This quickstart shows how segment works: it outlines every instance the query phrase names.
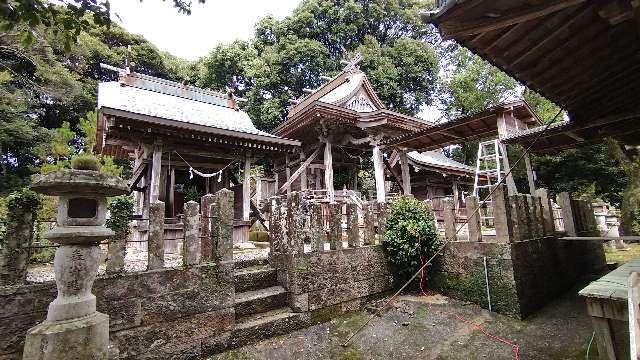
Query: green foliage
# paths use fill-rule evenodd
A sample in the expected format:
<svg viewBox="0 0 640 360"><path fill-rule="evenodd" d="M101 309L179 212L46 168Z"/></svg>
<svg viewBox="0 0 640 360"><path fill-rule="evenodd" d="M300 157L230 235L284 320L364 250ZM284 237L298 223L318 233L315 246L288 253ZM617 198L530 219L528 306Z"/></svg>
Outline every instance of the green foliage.
<svg viewBox="0 0 640 360"><path fill-rule="evenodd" d="M192 201L198 202L199 203L201 198L203 195L198 189L196 186L191 186L187 188L185 192L184 197L185 202Z"/></svg>
<svg viewBox="0 0 640 360"><path fill-rule="evenodd" d="M71 168L77 170L88 170L99 171L101 167L100 162L97 157L91 154L86 154L82 153L71 158Z"/></svg>
<svg viewBox="0 0 640 360"><path fill-rule="evenodd" d="M545 124L551 121L555 118L555 122L564 120L560 114L557 119L556 116L560 110L560 108L556 105L539 94L531 90L527 89L523 92L523 97L532 108L534 111Z"/></svg>
<svg viewBox="0 0 640 360"><path fill-rule="evenodd" d="M434 216L432 211L426 203L411 197L401 197L390 204L386 230L382 244L386 256L396 275L398 275L397 280L403 281L411 277L421 266L421 259L426 262L435 253L442 243L435 226Z"/></svg>
<svg viewBox="0 0 640 360"><path fill-rule="evenodd" d="M96 143L97 121L97 115L94 111L89 111L83 119L82 117L79 121L78 127L84 136L83 135L84 151L87 152L93 152L93 149Z"/></svg>
<svg viewBox="0 0 640 360"><path fill-rule="evenodd" d="M6 215L0 218L3 222L0 222L0 246L2 246L5 240L6 231L9 224L22 220L18 218L23 212L31 212L34 219L35 219L39 205L40 205L41 197L36 193L28 188L23 188L18 190L17 190L8 195L6 199L3 199L3 203L6 203Z"/></svg>
<svg viewBox="0 0 640 360"><path fill-rule="evenodd" d="M266 231L251 231L249 234L249 241L262 242L268 242L269 240L269 233Z"/></svg>
<svg viewBox="0 0 640 360"><path fill-rule="evenodd" d="M114 239L121 240L126 240L130 232L129 223L133 213L133 199L129 196L124 195L112 198L111 197L109 205L110 216L106 223L106 226L115 232Z"/></svg>

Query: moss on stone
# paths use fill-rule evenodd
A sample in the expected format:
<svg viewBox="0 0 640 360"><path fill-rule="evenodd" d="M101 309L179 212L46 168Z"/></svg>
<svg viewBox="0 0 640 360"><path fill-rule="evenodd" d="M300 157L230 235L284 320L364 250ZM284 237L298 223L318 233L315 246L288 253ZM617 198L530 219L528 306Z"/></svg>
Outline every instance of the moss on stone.
<svg viewBox="0 0 640 360"><path fill-rule="evenodd" d="M341 353L339 359L342 360L359 360L364 359L364 357L362 353L356 349L352 348L348 348L346 351Z"/></svg>

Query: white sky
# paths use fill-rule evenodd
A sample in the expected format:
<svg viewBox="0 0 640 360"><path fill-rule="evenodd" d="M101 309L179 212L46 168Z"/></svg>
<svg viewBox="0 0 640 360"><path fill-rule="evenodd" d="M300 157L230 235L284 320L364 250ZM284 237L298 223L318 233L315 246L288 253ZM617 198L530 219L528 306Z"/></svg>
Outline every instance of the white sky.
<svg viewBox="0 0 640 360"><path fill-rule="evenodd" d="M301 0L206 0L205 4L201 4L196 0L192 0L192 11L191 15L180 14L173 6L173 0L146 0L142 1L134 0L111 0L112 19L131 32L142 35L160 49L182 58L193 60L207 54L218 44L231 42L238 39L248 39L253 36L254 26L260 19L268 15L281 19L290 14L298 4Z"/></svg>

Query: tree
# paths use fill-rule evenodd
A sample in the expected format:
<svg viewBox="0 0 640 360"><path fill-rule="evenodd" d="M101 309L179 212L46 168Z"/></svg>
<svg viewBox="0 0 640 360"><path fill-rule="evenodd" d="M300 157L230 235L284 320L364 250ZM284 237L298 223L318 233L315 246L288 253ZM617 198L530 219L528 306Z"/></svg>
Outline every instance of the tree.
<svg viewBox="0 0 640 360"><path fill-rule="evenodd" d="M304 95L303 88L316 88L322 84L321 75L335 75L342 67L340 61L358 52L365 58L359 65L370 77L373 85L384 103L391 109L412 115L416 114L423 105L430 103L436 87L437 59L432 47L421 41L424 36L418 14L420 10L432 5L432 1L400 0L337 0L333 1L305 0L294 11L292 15L280 21L268 16L257 23L255 31L255 38L248 42L240 41L217 47L198 64L198 85L218 90L231 89L248 100L243 106L260 129L271 130L285 119L289 99Z"/></svg>

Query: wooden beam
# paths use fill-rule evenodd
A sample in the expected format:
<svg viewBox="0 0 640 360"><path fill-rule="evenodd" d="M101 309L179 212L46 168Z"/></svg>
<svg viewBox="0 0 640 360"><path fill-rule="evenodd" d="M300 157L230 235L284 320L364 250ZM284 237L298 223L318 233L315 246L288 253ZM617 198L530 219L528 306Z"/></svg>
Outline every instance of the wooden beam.
<svg viewBox="0 0 640 360"><path fill-rule="evenodd" d="M307 175L307 170L303 169L300 175L300 189L303 191L307 190L308 186ZM300 163L303 164L306 162L305 155L303 151L300 151L299 160Z"/></svg>
<svg viewBox="0 0 640 360"><path fill-rule="evenodd" d="M378 144L373 145L373 157L374 173L376 189L376 198L379 203L386 203L386 195L384 179L383 161L383 157L380 149Z"/></svg>
<svg viewBox="0 0 640 360"><path fill-rule="evenodd" d="M334 187L333 180L334 182L333 173L332 148L331 142L327 139L325 143L324 154L324 165L325 185L328 199L330 203L334 203L335 199L334 194Z"/></svg>
<svg viewBox="0 0 640 360"><path fill-rule="evenodd" d="M545 16L572 6L582 3L587 0L558 0L541 5L533 6L523 6L521 9L515 10L508 14L495 18L484 19L470 22L466 24L451 28L443 27L444 33L451 36L456 37L475 34L494 30L535 19L539 17Z"/></svg>
<svg viewBox="0 0 640 360"><path fill-rule="evenodd" d="M289 154L285 154L285 175L286 181L285 186L286 184L286 192L288 195L291 191L291 182L289 181L291 177L290 160Z"/></svg>
<svg viewBox="0 0 640 360"><path fill-rule="evenodd" d="M289 178L278 190L278 193L280 193L284 190L290 187L291 184L304 172L305 172L309 165L316 159L320 152L322 145L319 145L315 150L302 164Z"/></svg>
<svg viewBox="0 0 640 360"><path fill-rule="evenodd" d="M403 188L402 180L400 178L396 173L391 165L388 160L383 158L383 162L386 168L390 173L392 177L392 180L401 188Z"/></svg>
<svg viewBox="0 0 640 360"><path fill-rule="evenodd" d="M156 143L153 147L152 161L151 166L151 184L150 191L151 189L150 198L151 204L159 200L160 190L161 165L162 153L162 143Z"/></svg>
<svg viewBox="0 0 640 360"><path fill-rule="evenodd" d="M250 216L251 204L250 206L251 198L250 194L251 192L250 187L251 163L251 158L247 155L245 156L244 165L243 179L242 190L242 221L250 221Z"/></svg>

